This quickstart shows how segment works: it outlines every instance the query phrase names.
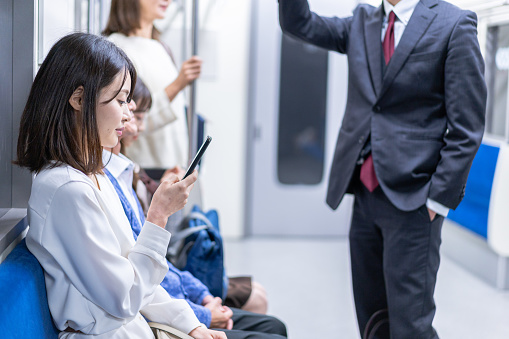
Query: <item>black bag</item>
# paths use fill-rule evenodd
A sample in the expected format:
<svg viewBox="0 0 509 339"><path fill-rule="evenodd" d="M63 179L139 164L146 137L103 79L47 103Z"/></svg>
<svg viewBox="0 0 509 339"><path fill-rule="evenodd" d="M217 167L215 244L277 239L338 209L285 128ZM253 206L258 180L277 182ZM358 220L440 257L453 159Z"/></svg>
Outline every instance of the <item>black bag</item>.
<svg viewBox="0 0 509 339"><path fill-rule="evenodd" d="M362 339L373 339L375 335L381 327L382 326L389 323L388 313L388 309L383 309L374 313L370 318L367 323L363 334Z"/></svg>

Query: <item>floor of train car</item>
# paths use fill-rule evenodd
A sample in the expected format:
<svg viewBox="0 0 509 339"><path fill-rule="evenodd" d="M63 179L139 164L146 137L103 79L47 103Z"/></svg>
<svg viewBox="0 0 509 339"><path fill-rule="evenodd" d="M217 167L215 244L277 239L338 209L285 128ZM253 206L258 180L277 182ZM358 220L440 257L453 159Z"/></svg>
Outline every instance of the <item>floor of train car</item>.
<svg viewBox="0 0 509 339"><path fill-rule="evenodd" d="M226 270L230 276L250 274L267 288L269 303L269 313L277 316L285 322L288 328L290 339L328 338L349 339L360 339L355 319L351 285L348 242L346 238L323 239L319 238L283 238L252 237L239 240L225 239ZM484 339L509 339L509 291L498 290L473 275L446 257L442 256L435 296L437 310L434 325L441 338Z"/></svg>

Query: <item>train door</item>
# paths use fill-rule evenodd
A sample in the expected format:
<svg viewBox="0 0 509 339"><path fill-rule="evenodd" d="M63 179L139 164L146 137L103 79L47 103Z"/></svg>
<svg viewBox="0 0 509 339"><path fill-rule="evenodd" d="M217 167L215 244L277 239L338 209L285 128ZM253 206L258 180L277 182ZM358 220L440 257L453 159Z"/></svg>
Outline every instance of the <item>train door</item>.
<svg viewBox="0 0 509 339"><path fill-rule="evenodd" d="M302 235L338 236L347 234L351 216L352 197L346 196L337 211L332 211L325 203L326 190L332 157L346 101L347 85L347 72L346 57L311 46L282 35L278 20L278 6L276 1L253 1L252 55L253 61L250 72L250 106L247 175L248 186L247 208L248 233L255 235ZM358 1L339 1L313 0L311 4L312 10L324 15L349 16Z"/></svg>

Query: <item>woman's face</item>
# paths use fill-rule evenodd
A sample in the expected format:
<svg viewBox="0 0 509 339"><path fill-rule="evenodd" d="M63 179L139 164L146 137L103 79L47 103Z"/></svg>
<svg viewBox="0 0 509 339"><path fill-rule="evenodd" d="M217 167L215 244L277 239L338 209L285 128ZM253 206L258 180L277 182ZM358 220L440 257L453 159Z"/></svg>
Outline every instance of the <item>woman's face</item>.
<svg viewBox="0 0 509 339"><path fill-rule="evenodd" d="M140 11L141 19L148 22L151 22L157 19L163 19L165 15L167 9L171 1L169 0L139 0L140 7Z"/></svg>
<svg viewBox="0 0 509 339"><path fill-rule="evenodd" d="M125 123L131 120L132 115L128 107L127 100L131 86L131 80L129 74L123 85L122 84L124 74L121 71L115 78L112 84L102 89L100 92L96 113L98 127L101 146L111 148L115 147L118 143L119 139L125 131ZM109 101L113 96L114 100ZM121 88L120 92L117 91Z"/></svg>
<svg viewBox="0 0 509 339"><path fill-rule="evenodd" d="M135 111L134 114L134 118L138 127L139 134L140 133L142 133L145 129L145 116L148 110L146 111Z"/></svg>
<svg viewBox="0 0 509 339"><path fill-rule="evenodd" d="M130 121L126 122L124 126L125 128L121 138L123 143L126 147L130 145L133 141L137 139L139 132L138 123L137 125L136 119L134 116ZM132 101L128 104L128 107L131 113L132 117L136 108L136 104L134 100L130 100Z"/></svg>
<svg viewBox="0 0 509 339"><path fill-rule="evenodd" d="M144 121L145 112L136 112L135 110L134 114L134 118L127 124L126 123L126 128L127 130L127 125L134 125L136 126L131 128L137 132L135 133L125 133L125 135L122 139L122 141L125 147L129 147L134 141L138 139L139 134L143 132L145 128Z"/></svg>

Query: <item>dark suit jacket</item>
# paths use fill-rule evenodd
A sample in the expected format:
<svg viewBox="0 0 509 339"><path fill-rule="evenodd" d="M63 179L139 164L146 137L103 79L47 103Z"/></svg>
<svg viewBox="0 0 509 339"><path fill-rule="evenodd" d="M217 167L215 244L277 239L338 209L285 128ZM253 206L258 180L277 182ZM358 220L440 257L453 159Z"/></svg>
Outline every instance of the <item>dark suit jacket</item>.
<svg viewBox="0 0 509 339"><path fill-rule="evenodd" d="M381 187L392 203L401 210L408 211L421 207L429 198L455 210L463 196L469 169L482 139L486 101L486 86L484 80L484 65L477 39L477 19L473 12L462 10L446 2L438 0L422 0L418 3L389 64L384 71L381 43L381 30L384 13L383 6L377 8L364 4L357 7L350 18L325 18L310 12L307 0L280 0L280 23L284 32L320 47L347 54L349 69L348 100L337 143L330 175L327 202L334 210L339 205L350 184L360 152L370 134L375 171Z"/></svg>

